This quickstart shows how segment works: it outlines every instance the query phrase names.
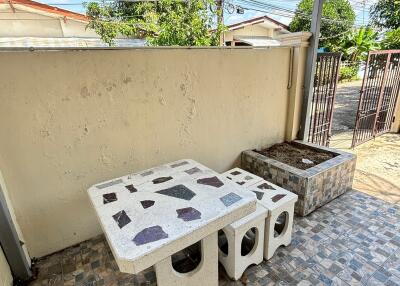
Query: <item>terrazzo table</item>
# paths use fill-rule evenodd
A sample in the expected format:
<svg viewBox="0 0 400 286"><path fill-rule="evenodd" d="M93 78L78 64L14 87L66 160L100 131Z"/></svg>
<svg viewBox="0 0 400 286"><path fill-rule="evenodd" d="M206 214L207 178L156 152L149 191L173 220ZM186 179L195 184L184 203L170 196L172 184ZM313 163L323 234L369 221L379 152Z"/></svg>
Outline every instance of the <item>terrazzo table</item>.
<svg viewBox="0 0 400 286"><path fill-rule="evenodd" d="M193 160L185 159L150 169L142 172L129 175L94 185L87 191L114 256L121 271L135 274L153 265L155 266L158 285L218 285L218 249L217 236L218 230L251 213L256 209L256 199L255 195L221 175ZM193 244L201 240L202 258L199 266L193 271L184 274L178 273L172 268L171 255Z"/></svg>

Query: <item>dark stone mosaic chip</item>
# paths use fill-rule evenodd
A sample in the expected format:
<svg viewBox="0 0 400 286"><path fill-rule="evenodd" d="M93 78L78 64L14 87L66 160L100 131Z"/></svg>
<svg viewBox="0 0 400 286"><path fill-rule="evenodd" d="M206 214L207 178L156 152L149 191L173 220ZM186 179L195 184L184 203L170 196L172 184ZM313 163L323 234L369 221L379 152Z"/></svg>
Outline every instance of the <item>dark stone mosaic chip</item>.
<svg viewBox="0 0 400 286"><path fill-rule="evenodd" d="M157 225L147 228L146 228L141 231L133 238L133 242L138 246L145 244L163 239L168 238L168 234L164 232L161 226Z"/></svg>
<svg viewBox="0 0 400 286"><path fill-rule="evenodd" d="M259 189L263 189L264 191L264 189L275 190L275 188L274 188L270 185L268 183L264 183L258 186Z"/></svg>
<svg viewBox="0 0 400 286"><path fill-rule="evenodd" d="M131 193L137 192L137 189L131 184L132 185L128 185L124 187L127 188L130 192Z"/></svg>
<svg viewBox="0 0 400 286"><path fill-rule="evenodd" d="M263 198L264 194L264 193L257 191L253 191L256 195L257 199L260 200Z"/></svg>
<svg viewBox="0 0 400 286"><path fill-rule="evenodd" d="M201 212L200 212L194 208L190 207L186 207L188 208L177 209L176 211L178 215L178 219L179 218L185 221L190 221L194 220L201 219Z"/></svg>
<svg viewBox="0 0 400 286"><path fill-rule="evenodd" d="M164 195L173 197L186 200L191 200L196 194L184 185L180 184L172 187L155 192Z"/></svg>
<svg viewBox="0 0 400 286"><path fill-rule="evenodd" d="M185 172L190 175L200 172L202 171L198 168L196 167L194 167L192 168L185 171Z"/></svg>
<svg viewBox="0 0 400 286"><path fill-rule="evenodd" d="M276 195L270 199L275 203L276 202L277 202L286 196L286 194L280 194Z"/></svg>
<svg viewBox="0 0 400 286"><path fill-rule="evenodd" d="M131 222L131 220L128 216L124 210L121 211L113 215L114 220L116 221L120 229L121 228L125 226L129 223Z"/></svg>
<svg viewBox="0 0 400 286"><path fill-rule="evenodd" d="M141 204L144 209L148 208L154 205L155 201L151 200L143 200L145 201L140 201Z"/></svg>
<svg viewBox="0 0 400 286"><path fill-rule="evenodd" d="M115 193L110 193L106 194L103 194L103 204L111 203L112 202L117 201L117 197Z"/></svg>
<svg viewBox="0 0 400 286"><path fill-rule="evenodd" d="M230 173L235 176L241 174L241 172L237 171L232 172Z"/></svg>
<svg viewBox="0 0 400 286"><path fill-rule="evenodd" d="M220 199L225 206L228 207L240 200L243 198L241 197L235 193L232 192L228 194L220 198Z"/></svg>
<svg viewBox="0 0 400 286"><path fill-rule="evenodd" d="M243 181L239 182L237 182L238 185L242 185L246 183Z"/></svg>
<svg viewBox="0 0 400 286"><path fill-rule="evenodd" d="M172 179L172 177L170 176L166 177L160 177L153 180L152 179L153 184L157 184L166 182Z"/></svg>
<svg viewBox="0 0 400 286"><path fill-rule="evenodd" d="M213 177L198 179L197 182L199 184L207 185L212 186L218 188L224 185L224 183L219 180L216 176L213 176Z"/></svg>
<svg viewBox="0 0 400 286"><path fill-rule="evenodd" d="M174 168L188 164L188 162L187 161L183 161L183 162L176 163L171 165L172 168Z"/></svg>

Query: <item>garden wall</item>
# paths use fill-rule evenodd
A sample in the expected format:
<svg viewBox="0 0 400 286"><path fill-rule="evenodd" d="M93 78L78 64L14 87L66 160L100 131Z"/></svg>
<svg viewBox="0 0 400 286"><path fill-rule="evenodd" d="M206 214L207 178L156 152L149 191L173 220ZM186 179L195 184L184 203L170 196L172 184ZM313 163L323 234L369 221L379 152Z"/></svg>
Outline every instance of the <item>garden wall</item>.
<svg viewBox="0 0 400 286"><path fill-rule="evenodd" d="M86 189L95 183L170 161L186 158L192 158L218 171L226 170L239 162L241 152L246 149L265 147L295 136L298 129L299 108L303 71L297 69L304 64L305 48L282 47L269 49L172 49L95 50L0 52L0 165L12 204L31 256L42 256L95 236L101 231L86 194ZM290 69L291 57L294 64Z"/></svg>

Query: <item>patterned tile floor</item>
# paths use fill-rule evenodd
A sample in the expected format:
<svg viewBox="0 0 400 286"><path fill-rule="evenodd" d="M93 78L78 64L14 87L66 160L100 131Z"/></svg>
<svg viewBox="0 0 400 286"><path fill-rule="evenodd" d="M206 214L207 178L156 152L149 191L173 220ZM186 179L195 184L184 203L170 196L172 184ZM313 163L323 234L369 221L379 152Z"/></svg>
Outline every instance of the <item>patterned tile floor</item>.
<svg viewBox="0 0 400 286"><path fill-rule="evenodd" d="M304 218L295 218L295 222L292 242L291 246L279 248L272 259L259 265L248 268L240 281L234 282L229 280L220 265L220 285L367 285L400 285L400 206L387 203L376 198L357 191L350 191ZM100 236L39 260L36 265L38 269L38 278L29 285L156 285L156 277L151 267L138 275L131 275L120 273L103 236Z"/></svg>

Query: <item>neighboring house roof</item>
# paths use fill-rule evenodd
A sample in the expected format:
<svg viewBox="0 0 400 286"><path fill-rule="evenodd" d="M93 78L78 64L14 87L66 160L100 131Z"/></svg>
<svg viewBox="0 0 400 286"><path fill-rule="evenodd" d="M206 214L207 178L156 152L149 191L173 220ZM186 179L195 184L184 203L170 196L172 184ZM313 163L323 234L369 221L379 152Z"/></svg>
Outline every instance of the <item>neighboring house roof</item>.
<svg viewBox="0 0 400 286"><path fill-rule="evenodd" d="M87 22L89 21L89 18L85 15L78 13L66 10L56 7L37 2L30 0L0 0L0 3L9 4L13 9L13 5L20 5L33 9L39 10L48 13L58 15L64 18L68 19L72 19L80 21Z"/></svg>
<svg viewBox="0 0 400 286"><path fill-rule="evenodd" d="M258 17L254 18L227 26L228 30L234 30L242 28L246 26L261 24L267 22L271 22L277 26L278 26L286 30L290 29L289 28L288 26L284 24L265 15L265 16Z"/></svg>

